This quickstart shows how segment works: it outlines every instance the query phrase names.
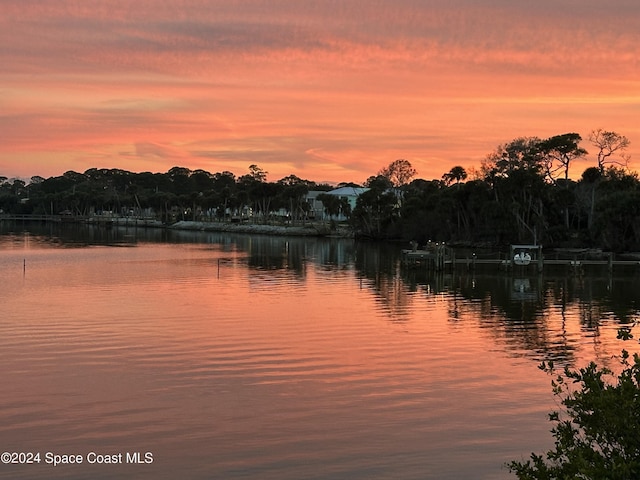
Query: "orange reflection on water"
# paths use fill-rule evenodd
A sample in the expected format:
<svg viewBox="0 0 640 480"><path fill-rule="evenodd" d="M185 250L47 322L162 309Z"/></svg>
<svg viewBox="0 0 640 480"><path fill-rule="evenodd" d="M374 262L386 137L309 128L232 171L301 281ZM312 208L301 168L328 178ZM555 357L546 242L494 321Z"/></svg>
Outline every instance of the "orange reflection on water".
<svg viewBox="0 0 640 480"><path fill-rule="evenodd" d="M536 291L545 285L529 281L529 297L508 278L466 275L408 280L399 272L349 262L317 263L326 244L309 240L286 241L252 239L247 249L205 245L140 244L134 248L34 249L2 251L0 261L9 286L0 292L4 314L0 329L0 380L5 387L0 407L7 417L0 424L0 437L24 448L46 448L52 437L64 449L152 450L159 461L146 469L126 470L144 478L206 477L307 478L327 467L350 479L389 475L395 478L489 477L506 478L502 463L550 446L546 413L555 407L546 375L537 369L537 362L550 356L573 363L613 349L616 324L605 321L596 329L584 323L585 306L567 294L563 304L555 301L557 291L582 287L558 283L550 296ZM6 268L26 256L28 269ZM60 469L60 479L71 471Z"/></svg>

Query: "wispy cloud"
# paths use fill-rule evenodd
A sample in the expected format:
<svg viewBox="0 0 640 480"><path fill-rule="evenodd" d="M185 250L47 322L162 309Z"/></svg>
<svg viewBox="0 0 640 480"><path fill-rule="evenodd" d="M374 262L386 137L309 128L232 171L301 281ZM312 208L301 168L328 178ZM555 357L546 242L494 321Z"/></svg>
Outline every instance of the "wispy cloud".
<svg viewBox="0 0 640 480"><path fill-rule="evenodd" d="M635 146L640 140L640 129L632 114L638 110L640 33L637 27L640 5L630 0L617 0L613 6L590 0L578 1L470 0L358 0L311 2L284 0L69 1L2 0L0 8L0 170L47 175L66 170L65 158L118 164L118 168L147 169L155 160L158 170L169 169L173 160L207 169L245 171L247 162L265 163L275 176L295 173L308 178L329 171L335 180L361 180L396 158L409 158L424 177L438 177L454 163L474 165L494 146L521 135L547 135L605 127L627 135Z"/></svg>

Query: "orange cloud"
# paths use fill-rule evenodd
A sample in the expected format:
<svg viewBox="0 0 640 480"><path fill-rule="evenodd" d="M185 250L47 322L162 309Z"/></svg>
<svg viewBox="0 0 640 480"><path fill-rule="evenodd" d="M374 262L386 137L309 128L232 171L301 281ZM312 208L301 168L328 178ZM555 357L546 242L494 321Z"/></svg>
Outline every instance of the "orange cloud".
<svg viewBox="0 0 640 480"><path fill-rule="evenodd" d="M640 35L635 24L640 6L621 1L614 10L591 0L581 3L579 11L551 2L513 2L457 0L446 4L418 0L329 2L314 5L290 0L138 2L30 2L4 1L0 18L0 63L0 175L56 175L70 169L81 171L94 167L165 171L176 165L242 174L250 163L260 164L274 180L292 173L315 181L362 181L396 158L410 159L422 178L438 178L456 164L472 167L499 144L520 136L549 136L576 130L586 138L590 130L602 127L629 137L632 157L640 139L638 122Z"/></svg>

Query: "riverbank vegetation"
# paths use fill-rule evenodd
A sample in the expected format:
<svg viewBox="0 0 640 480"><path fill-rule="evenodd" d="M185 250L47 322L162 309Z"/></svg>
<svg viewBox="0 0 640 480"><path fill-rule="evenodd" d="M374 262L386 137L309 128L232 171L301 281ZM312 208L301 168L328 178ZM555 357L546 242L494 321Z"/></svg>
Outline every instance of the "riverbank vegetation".
<svg viewBox="0 0 640 480"><path fill-rule="evenodd" d="M640 439L637 434L640 423L640 357L623 350L620 357L620 370L617 374L607 367L600 367L593 362L582 368L565 368L560 374L554 368L553 362L543 362L540 367L553 377L552 386L554 394L559 398L562 408L549 414L549 420L555 424L551 431L555 441L555 447L543 455L532 453L529 460L509 462L508 467L520 480L587 479L632 479L640 477ZM632 340L631 326L620 328L618 337L624 340Z"/></svg>
<svg viewBox="0 0 640 480"><path fill-rule="evenodd" d="M628 169L627 138L615 132L594 130L588 140L596 161L575 180L570 171L576 160L588 155L579 134L567 133L544 139L534 137L518 138L499 146L484 159L479 168L467 170L460 166L453 167L436 180L416 179L417 173L408 160L396 160L360 185L345 183L338 186L368 187L353 207L345 203L326 201L323 218L345 218L356 236L378 239L413 240L421 244L429 240L471 245L502 245L512 243L532 243L562 247L595 247L616 251L640 250L640 181L637 174ZM168 223L181 220L212 221L236 221L305 223L313 218L308 195L310 191L330 191L335 187L290 175L275 182L267 181L267 172L252 164L248 173L238 177L227 171L213 173L176 166L165 173L135 173L117 169L90 169L83 173L69 171L58 177L32 177L30 182L0 177L0 208L5 214L58 214L91 215L113 212L118 215L154 216Z"/></svg>

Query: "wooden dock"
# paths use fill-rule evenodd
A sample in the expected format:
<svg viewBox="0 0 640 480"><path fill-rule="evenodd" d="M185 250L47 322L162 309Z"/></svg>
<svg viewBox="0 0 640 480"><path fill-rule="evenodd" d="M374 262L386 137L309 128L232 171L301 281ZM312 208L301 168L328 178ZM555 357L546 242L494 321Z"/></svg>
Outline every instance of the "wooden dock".
<svg viewBox="0 0 640 480"><path fill-rule="evenodd" d="M426 250L410 249L402 250L402 262L405 266L437 271L464 269L470 270L481 269L524 270L541 272L547 267L565 268L576 273L581 273L586 268L606 269L610 273L616 268L640 269L640 260L616 260L611 252L602 255L607 258L598 259L580 258L577 254L567 258L546 258L540 254L531 259L529 263L520 265L516 263L512 257L503 254L504 258L479 258L474 254L458 258L453 248L437 248Z"/></svg>

